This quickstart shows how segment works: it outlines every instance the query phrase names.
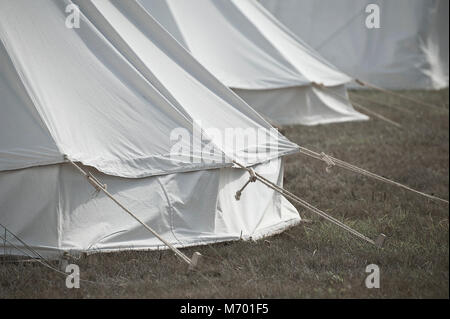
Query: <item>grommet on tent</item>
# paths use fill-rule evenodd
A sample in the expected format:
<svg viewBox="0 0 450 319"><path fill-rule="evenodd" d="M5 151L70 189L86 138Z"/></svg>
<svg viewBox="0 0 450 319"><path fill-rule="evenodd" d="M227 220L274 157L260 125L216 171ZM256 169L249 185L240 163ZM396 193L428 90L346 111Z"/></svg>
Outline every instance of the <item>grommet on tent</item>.
<svg viewBox="0 0 450 319"><path fill-rule="evenodd" d="M382 248L383 245L386 238L386 235L382 233L381 232L377 238L376 237L375 243L376 247L381 248Z"/></svg>

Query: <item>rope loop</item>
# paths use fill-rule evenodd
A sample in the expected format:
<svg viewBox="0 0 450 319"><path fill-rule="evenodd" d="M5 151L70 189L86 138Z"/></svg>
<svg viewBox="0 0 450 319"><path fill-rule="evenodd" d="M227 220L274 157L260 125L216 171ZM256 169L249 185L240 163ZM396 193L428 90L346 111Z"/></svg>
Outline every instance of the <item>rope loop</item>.
<svg viewBox="0 0 450 319"><path fill-rule="evenodd" d="M257 177L253 169L252 168L248 168L247 171L249 172L250 176L250 182L256 182L257 178Z"/></svg>
<svg viewBox="0 0 450 319"><path fill-rule="evenodd" d="M330 173L332 167L336 165L332 158L323 152L321 152L321 158L327 165L327 167L325 169L327 173Z"/></svg>
<svg viewBox="0 0 450 319"><path fill-rule="evenodd" d="M243 167L250 175L249 179L247 181L240 190L237 191L235 195L235 199L238 201L240 200L242 193L244 190L248 185L250 183L256 182L257 178L257 176L253 169L251 168Z"/></svg>

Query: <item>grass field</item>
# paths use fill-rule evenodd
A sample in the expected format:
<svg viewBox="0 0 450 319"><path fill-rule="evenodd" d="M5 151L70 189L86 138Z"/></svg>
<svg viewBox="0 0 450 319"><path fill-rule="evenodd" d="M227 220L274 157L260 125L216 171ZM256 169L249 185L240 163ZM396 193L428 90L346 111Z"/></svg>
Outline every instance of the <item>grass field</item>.
<svg viewBox="0 0 450 319"><path fill-rule="evenodd" d="M93 282L81 282L81 289L66 289L65 277L36 263L0 263L0 298L94 298L98 297L153 298L427 298L449 298L449 205L431 201L386 184L364 178L335 167L328 174L323 163L299 154L286 159L285 187L317 207L373 238L382 232L388 236L384 249L377 249L355 238L333 225L317 218L298 207L302 217L310 220L275 236L255 242L234 242L184 249L188 256L197 250L206 256L202 261L200 273L186 272L186 266L170 252L128 252L92 255L76 261L81 270L81 278ZM289 139L312 150L321 151L423 191L448 199L449 189L449 119L448 110L449 90L435 92L419 91L402 92L411 96L438 105L437 109L420 106L372 91L350 92L353 99L401 124L403 128L399 129L379 120L309 127L299 126L284 128L283 132ZM373 263L380 267L380 289L367 289L364 284L366 266ZM361 96L396 107L388 107L362 100Z"/></svg>

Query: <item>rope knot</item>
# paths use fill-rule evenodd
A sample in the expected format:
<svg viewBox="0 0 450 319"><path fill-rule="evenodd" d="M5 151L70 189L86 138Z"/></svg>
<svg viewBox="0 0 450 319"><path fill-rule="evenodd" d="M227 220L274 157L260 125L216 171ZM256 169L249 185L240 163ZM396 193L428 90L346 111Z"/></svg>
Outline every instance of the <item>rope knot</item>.
<svg viewBox="0 0 450 319"><path fill-rule="evenodd" d="M107 190L107 184L102 184L92 173L88 172L87 171L86 177L88 181L95 189L94 194L93 192L92 197L96 197L100 192L102 189Z"/></svg>
<svg viewBox="0 0 450 319"><path fill-rule="evenodd" d="M362 86L366 86L366 83L362 81L359 79L354 79L356 83Z"/></svg>
<svg viewBox="0 0 450 319"><path fill-rule="evenodd" d="M327 164L326 171L328 173L329 173L332 167L336 165L333 160L332 160L330 156L329 156L323 152L321 154L321 159Z"/></svg>
<svg viewBox="0 0 450 319"><path fill-rule="evenodd" d="M314 82L312 82L312 85L315 87L319 88L323 88L326 86L322 83Z"/></svg>
<svg viewBox="0 0 450 319"><path fill-rule="evenodd" d="M246 168L244 167L250 175L249 179L247 181L240 190L237 191L235 195L235 199L238 201L240 200L242 193L246 187L247 187L250 182L256 182L257 178L256 174L252 168Z"/></svg>
<svg viewBox="0 0 450 319"><path fill-rule="evenodd" d="M250 182L256 182L257 178L255 173L253 169L251 168L249 168L247 169L250 175Z"/></svg>

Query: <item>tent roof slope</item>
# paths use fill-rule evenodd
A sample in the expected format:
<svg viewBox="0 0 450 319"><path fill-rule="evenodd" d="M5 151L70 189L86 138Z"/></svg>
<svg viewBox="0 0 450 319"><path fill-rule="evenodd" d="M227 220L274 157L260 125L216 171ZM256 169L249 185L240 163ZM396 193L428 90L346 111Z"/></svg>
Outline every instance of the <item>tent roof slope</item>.
<svg viewBox="0 0 450 319"><path fill-rule="evenodd" d="M102 1L94 0L89 2L77 0L75 2L102 33L141 73L154 86L183 113L190 115L198 125L207 130L211 128L220 132L219 136L212 134L211 138L229 157L238 160L247 165L270 159L296 150L297 146L275 131L267 121L224 85L209 72L176 41L171 37L161 25L150 16L138 2L132 1ZM240 136L239 130L244 128L254 130L265 130L270 141L262 139L256 141L258 145L250 145L242 147L236 147L235 143L230 143L223 140L229 137L227 133L231 128L236 134L235 139L243 140L249 136Z"/></svg>
<svg viewBox="0 0 450 319"><path fill-rule="evenodd" d="M158 74L136 63L114 40L115 33L110 35L107 29L101 28L101 21L89 20L96 15L92 13L93 7L81 8L80 28L68 28L65 24L67 16L66 7L71 1L51 0L37 3L24 0L0 2L0 56L1 60L0 91L2 96L0 124L9 121L9 126L0 126L0 171L62 162L64 153L71 159L94 167L107 174L125 177L139 177L227 166L231 165L231 159L238 159L236 154L226 154L228 148L218 144L205 134L195 137L195 123L203 120L198 114L203 105L203 113L213 113L226 106L248 127L270 129L268 124L252 113L252 109L248 105L245 114L229 104L237 99L234 94L214 82L207 89L192 76L189 94L208 97L196 112L181 105L177 97L170 92L173 88L158 80ZM190 139L180 141L178 147L189 152L173 156L171 135L177 128L188 132ZM275 152L275 157L296 150L297 146L278 134L276 138L280 145ZM170 46L159 49L152 64L171 66ZM168 69L173 77L190 78L185 73L195 71L195 65L190 64L193 69L184 70L180 67ZM164 30L154 29L154 38L176 43ZM134 34L123 31L122 36L128 39ZM220 92L224 97L211 93L211 87ZM115 7L118 2L104 2ZM211 151L206 155L201 151L205 148ZM268 155L258 159L262 161L269 159Z"/></svg>
<svg viewBox="0 0 450 319"><path fill-rule="evenodd" d="M206 0L179 1L174 0L139 0L145 9L152 15L209 70L229 87L243 89L269 89L307 85L313 82L320 82L328 86L340 85L352 81L349 77L324 60L312 49L298 39L276 20L271 14L255 1L251 0L210 1ZM204 28L209 24L211 28Z"/></svg>

